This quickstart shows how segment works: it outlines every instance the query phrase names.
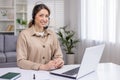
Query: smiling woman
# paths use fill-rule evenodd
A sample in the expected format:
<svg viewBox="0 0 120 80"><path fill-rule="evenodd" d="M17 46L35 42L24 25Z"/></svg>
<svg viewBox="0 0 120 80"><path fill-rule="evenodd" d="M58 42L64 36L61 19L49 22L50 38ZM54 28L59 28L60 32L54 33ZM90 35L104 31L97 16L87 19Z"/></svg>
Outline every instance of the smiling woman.
<svg viewBox="0 0 120 80"><path fill-rule="evenodd" d="M48 7L43 4L40 4L40 5L36 5L33 10L32 17L33 18L29 25L30 28L34 23L36 31L38 31L39 33L39 31L42 32L43 32L44 28L47 26L50 14L50 9L49 11ZM41 7L39 6L41 5Z"/></svg>
<svg viewBox="0 0 120 80"><path fill-rule="evenodd" d="M65 17L64 19L65 14L64 16L65 13L64 8L64 1L66 0L29 0L27 5L29 9L28 8L28 13L27 17L28 21L32 19L31 15L32 13L31 9L32 9L35 4L39 4L43 3L47 5L51 11L51 13L49 17L50 17L50 22L49 27L51 27L55 29L56 30L60 28L60 27L65 25L64 22Z"/></svg>
<svg viewBox="0 0 120 80"><path fill-rule="evenodd" d="M19 36L17 43L17 63L19 67L25 69L42 70L47 70L56 69L62 67L64 64L62 53L59 43L59 42L56 35L54 31L48 28L45 27L48 26L49 21L50 11L48 7L44 4L37 4L33 9L32 15L32 19L30 23L29 24L29 28L22 31Z"/></svg>

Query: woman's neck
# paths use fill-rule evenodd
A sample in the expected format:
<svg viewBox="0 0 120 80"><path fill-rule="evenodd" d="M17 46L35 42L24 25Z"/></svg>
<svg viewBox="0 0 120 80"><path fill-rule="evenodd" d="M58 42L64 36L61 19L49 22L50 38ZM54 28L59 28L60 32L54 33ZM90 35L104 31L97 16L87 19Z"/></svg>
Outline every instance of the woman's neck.
<svg viewBox="0 0 120 80"><path fill-rule="evenodd" d="M36 25L34 27L36 32L44 32L44 28L40 27Z"/></svg>

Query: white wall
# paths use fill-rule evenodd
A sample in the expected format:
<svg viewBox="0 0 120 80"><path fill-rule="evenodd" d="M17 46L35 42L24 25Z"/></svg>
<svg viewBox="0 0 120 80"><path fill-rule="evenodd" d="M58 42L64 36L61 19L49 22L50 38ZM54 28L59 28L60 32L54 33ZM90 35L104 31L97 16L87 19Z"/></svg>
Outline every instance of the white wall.
<svg viewBox="0 0 120 80"><path fill-rule="evenodd" d="M76 37L78 37L78 26L81 26L77 24L79 23L80 25L80 22L78 22L78 18L79 20L78 16L80 16L80 11L79 13L80 9L80 5L78 4L80 4L80 0L65 0L65 25L68 25L70 28L71 29L75 31L76 33ZM78 46L75 50L74 48L75 56L75 63L77 63L81 61L82 56L79 52L79 48ZM78 11L78 9L79 9L79 10ZM78 45L79 45L79 44L78 43ZM78 56L79 56L79 57L78 58Z"/></svg>
<svg viewBox="0 0 120 80"><path fill-rule="evenodd" d="M65 0L65 23L66 25L70 25L71 30L72 29L75 29L77 32L78 24L77 26L78 20L78 15L77 17L78 13L78 9L80 9L78 5L79 0Z"/></svg>

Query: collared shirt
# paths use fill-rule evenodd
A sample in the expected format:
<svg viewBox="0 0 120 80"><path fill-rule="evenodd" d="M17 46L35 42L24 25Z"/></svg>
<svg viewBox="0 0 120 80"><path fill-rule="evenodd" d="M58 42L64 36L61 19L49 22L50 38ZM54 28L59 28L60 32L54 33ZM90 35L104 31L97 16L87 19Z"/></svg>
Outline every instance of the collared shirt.
<svg viewBox="0 0 120 80"><path fill-rule="evenodd" d="M38 70L38 69L41 64L45 64L49 62L51 60L57 58L61 58L63 57L61 49L59 43L58 39L55 32L54 31L50 29L46 29L44 33L44 36L39 35L36 31L35 33L34 26L32 26L32 27L22 31L19 35L17 42L17 64L20 68L29 69Z"/></svg>

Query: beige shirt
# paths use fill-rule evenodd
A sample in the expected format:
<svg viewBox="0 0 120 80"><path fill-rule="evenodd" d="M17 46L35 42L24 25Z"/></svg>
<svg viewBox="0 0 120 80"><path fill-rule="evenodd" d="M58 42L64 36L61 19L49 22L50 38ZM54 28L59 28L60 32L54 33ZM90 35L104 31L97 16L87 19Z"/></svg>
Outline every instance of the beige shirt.
<svg viewBox="0 0 120 80"><path fill-rule="evenodd" d="M46 64L47 63L51 60L57 58L62 58L63 56L62 57L62 52L60 47L59 42L58 40L55 32L53 32L53 30L48 29L44 32L44 36L40 36L39 34L35 32L34 27L33 25L32 27L22 31L19 35L17 42L17 65L21 68L25 69L29 69L38 70L40 65L42 64Z"/></svg>

